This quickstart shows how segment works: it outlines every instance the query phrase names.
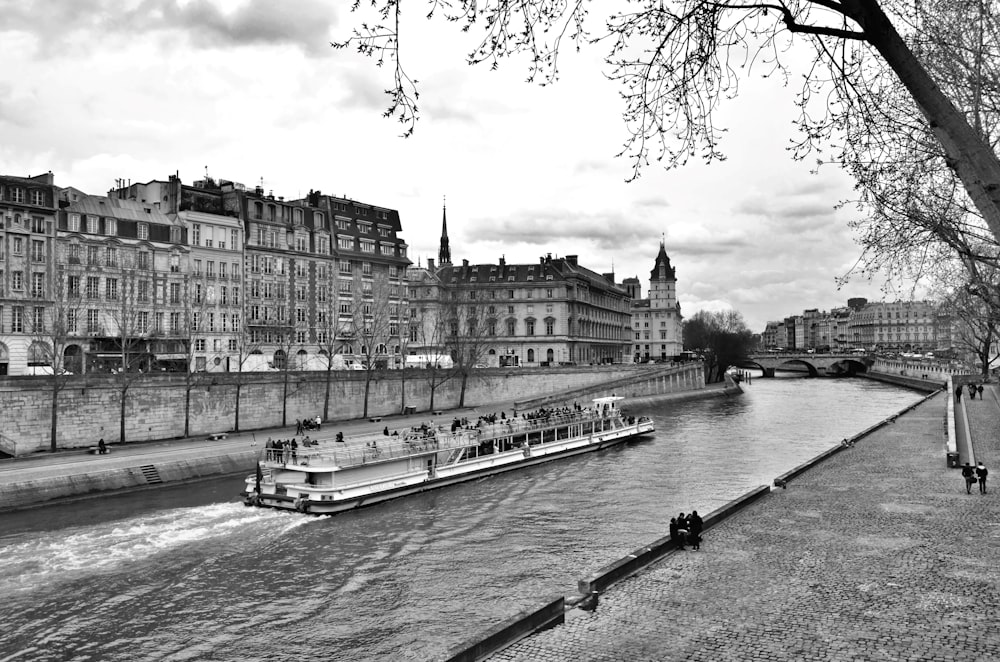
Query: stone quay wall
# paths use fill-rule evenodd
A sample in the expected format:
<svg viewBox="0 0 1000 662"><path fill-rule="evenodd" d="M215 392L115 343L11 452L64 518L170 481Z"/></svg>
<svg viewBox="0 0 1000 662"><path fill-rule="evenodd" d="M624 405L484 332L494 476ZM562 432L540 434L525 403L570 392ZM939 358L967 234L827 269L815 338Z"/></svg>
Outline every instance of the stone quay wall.
<svg viewBox="0 0 1000 662"><path fill-rule="evenodd" d="M495 403L518 401L573 390L584 391L606 383L637 382L627 391L631 396L652 395L704 388L700 363L674 366L620 365L476 370L467 382L464 406L482 408L486 414ZM237 389L240 393L240 431L281 427L286 374L273 373L197 373L192 383L188 421L188 437L234 430ZM115 375L82 375L70 377L58 395L59 413L57 442L60 449L93 447L101 437L108 443L120 444L120 383ZM50 445L51 379L45 377L0 377L0 452L19 457L48 449ZM126 442L183 438L185 428L185 399L187 388L184 374L143 375L131 382L125 404ZM432 405L428 371L410 369L373 374L370 382L367 416L396 415L413 406L417 412L457 408L462 384L458 377L435 387ZM285 424L293 424L296 419L324 414L326 372L288 372ZM330 384L330 421L360 419L364 415L366 371L334 371Z"/></svg>

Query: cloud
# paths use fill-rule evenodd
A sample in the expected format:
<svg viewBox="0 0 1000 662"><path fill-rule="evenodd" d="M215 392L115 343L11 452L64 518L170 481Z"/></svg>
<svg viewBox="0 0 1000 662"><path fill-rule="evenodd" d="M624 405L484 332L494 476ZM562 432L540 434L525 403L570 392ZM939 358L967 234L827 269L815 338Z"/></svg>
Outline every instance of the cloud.
<svg viewBox="0 0 1000 662"><path fill-rule="evenodd" d="M119 0L75 0L59 4L58 12L39 2L3 2L5 30L35 34L40 51L49 55L71 54L103 47L105 39L136 39L147 34L166 31L186 35L186 45L168 42L172 48L210 48L246 45L290 46L313 56L329 55L333 49L329 47L331 28L337 20L331 3L320 0L297 0L293 12L286 4L267 0L244 0L224 8L222 3L209 0L142 0L123 3ZM102 39L93 39L94 34L102 35Z"/></svg>

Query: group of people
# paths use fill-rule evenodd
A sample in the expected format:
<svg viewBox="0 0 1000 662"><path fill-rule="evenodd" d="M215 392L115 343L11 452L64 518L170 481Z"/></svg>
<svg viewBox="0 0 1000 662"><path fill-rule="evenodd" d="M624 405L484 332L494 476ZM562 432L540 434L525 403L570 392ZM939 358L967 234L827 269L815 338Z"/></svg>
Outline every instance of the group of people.
<svg viewBox="0 0 1000 662"><path fill-rule="evenodd" d="M275 440L269 437L265 445L266 459L270 461L288 463L297 463L297 455L300 444L296 438ZM318 441L312 439L307 435L301 440L301 447L306 448L317 445Z"/></svg>
<svg viewBox="0 0 1000 662"><path fill-rule="evenodd" d="M675 542L680 550L685 550L685 545L690 545L693 550L700 550L701 535L703 528L703 521L695 509L688 515L682 512L676 517L671 517L669 530L671 539Z"/></svg>
<svg viewBox="0 0 1000 662"><path fill-rule="evenodd" d="M977 392L981 401L984 389L983 384L968 383L965 387L968 391L970 400L975 399ZM958 385L955 390L956 400L960 399L962 395L963 389L963 385Z"/></svg>
<svg viewBox="0 0 1000 662"><path fill-rule="evenodd" d="M968 461L962 468L962 475L966 485L967 493L971 493L971 487L978 481L980 494L986 494L986 481L988 474L988 470L981 460L974 468Z"/></svg>
<svg viewBox="0 0 1000 662"><path fill-rule="evenodd" d="M302 435L305 431L321 430L322 418L317 414L315 417L305 418L296 421L296 436Z"/></svg>

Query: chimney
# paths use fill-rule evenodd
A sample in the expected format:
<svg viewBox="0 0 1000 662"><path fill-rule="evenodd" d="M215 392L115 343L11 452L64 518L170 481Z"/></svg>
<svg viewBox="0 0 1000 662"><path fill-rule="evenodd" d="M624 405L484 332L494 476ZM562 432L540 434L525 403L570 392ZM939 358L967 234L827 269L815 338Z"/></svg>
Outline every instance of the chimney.
<svg viewBox="0 0 1000 662"><path fill-rule="evenodd" d="M433 271L435 268L435 259L433 258L427 258L427 266L428 270Z"/></svg>
<svg viewBox="0 0 1000 662"><path fill-rule="evenodd" d="M464 267L468 267L469 265L469 260L467 259L463 259L462 262L462 266Z"/></svg>
<svg viewBox="0 0 1000 662"><path fill-rule="evenodd" d="M499 260L499 265L501 266L505 266L505 257L502 256Z"/></svg>
<svg viewBox="0 0 1000 662"><path fill-rule="evenodd" d="M565 258L566 262L573 266L578 266L578 255L566 255Z"/></svg>

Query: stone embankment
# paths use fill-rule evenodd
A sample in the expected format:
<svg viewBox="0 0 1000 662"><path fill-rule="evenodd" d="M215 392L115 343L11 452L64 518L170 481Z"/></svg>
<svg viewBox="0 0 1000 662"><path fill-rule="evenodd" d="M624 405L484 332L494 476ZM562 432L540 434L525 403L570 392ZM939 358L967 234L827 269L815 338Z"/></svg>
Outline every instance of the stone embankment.
<svg viewBox="0 0 1000 662"><path fill-rule="evenodd" d="M125 407L125 440L131 442L199 436L236 429L238 393L240 431L269 429L319 414L331 421L348 421L370 416L389 416L408 409L423 412L458 408L463 388L458 376L441 384L438 374L432 402L427 370L410 369L381 372L369 382L364 371L336 371L330 374L330 408L326 408L327 376L326 372L214 373L143 375L129 383ZM705 387L701 363L676 364L583 366L476 370L465 385L464 404L468 407L490 406L494 403L556 395L574 389L588 394L606 384L629 384L630 393L644 396L696 390ZM119 443L121 382L114 375L83 375L70 377L58 395L59 422L57 444L59 448L87 448L103 438L109 443ZM50 444L51 382L45 377L0 377L0 454L22 456L47 450Z"/></svg>
<svg viewBox="0 0 1000 662"><path fill-rule="evenodd" d="M47 504L62 500L145 489L161 485L235 474L250 474L267 437L290 438L295 426L228 434L224 441L204 438L160 441L155 443L111 444L111 453L107 455L92 455L80 450L52 454L40 453L27 457L0 462L0 511ZM594 383L552 396L540 396L548 400L563 401L582 400L608 394L608 389L625 388L641 397L654 399L681 395L710 397L722 393L725 387L705 388L699 364L697 370L670 367L636 372L629 378L617 378L611 387ZM328 421L320 432L310 432L311 437L324 443L333 443L337 432L343 432L350 442L351 436L382 432L383 427L402 430L411 426L457 415L473 418L481 413L475 407L443 411L435 408L435 412L389 417L373 416L377 423L361 418L348 421ZM491 401L483 410L515 409L526 410L543 405Z"/></svg>

